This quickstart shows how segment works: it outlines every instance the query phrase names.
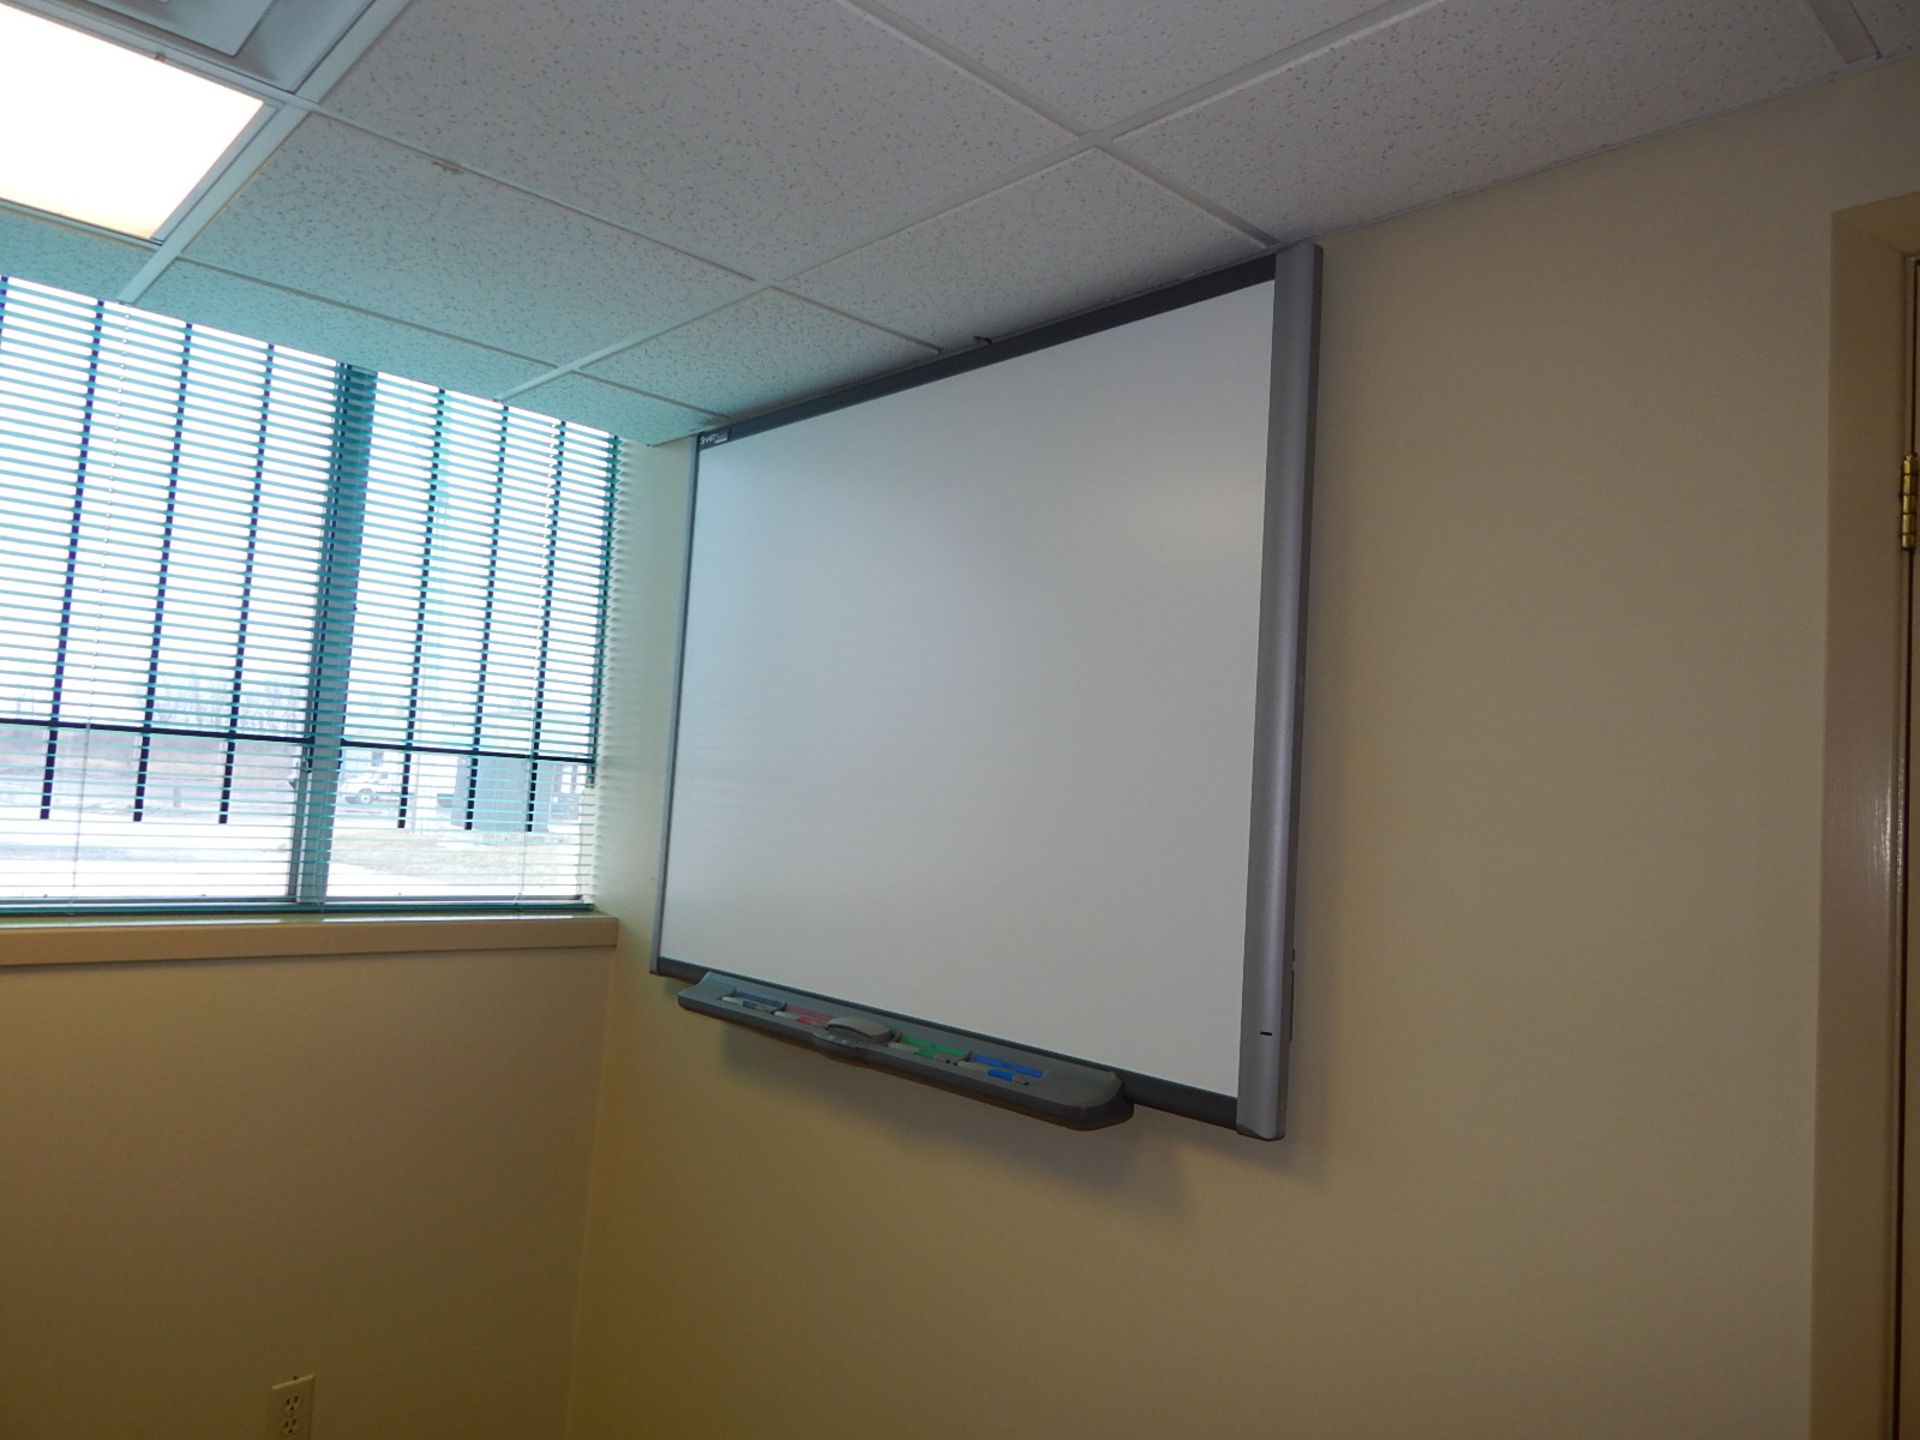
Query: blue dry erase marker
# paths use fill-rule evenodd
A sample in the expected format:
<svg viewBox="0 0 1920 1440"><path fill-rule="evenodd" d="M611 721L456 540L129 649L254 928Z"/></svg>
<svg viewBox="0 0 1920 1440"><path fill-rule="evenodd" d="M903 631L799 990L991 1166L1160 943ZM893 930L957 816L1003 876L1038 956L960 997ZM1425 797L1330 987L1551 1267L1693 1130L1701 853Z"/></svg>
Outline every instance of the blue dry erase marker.
<svg viewBox="0 0 1920 1440"><path fill-rule="evenodd" d="M969 1058L973 1061L1033 1078L1042 1078L1045 1071L1014 1062L974 1051Z"/></svg>

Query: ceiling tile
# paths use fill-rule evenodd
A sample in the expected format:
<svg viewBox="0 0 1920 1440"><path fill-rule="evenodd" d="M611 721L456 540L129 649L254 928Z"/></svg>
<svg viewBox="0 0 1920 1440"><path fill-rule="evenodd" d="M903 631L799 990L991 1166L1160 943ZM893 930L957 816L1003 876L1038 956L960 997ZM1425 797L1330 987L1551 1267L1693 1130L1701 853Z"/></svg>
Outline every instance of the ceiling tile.
<svg viewBox="0 0 1920 1440"><path fill-rule="evenodd" d="M283 344L339 361L470 394L488 397L542 373L548 366L184 261L171 264L141 300L142 307L273 343Z"/></svg>
<svg viewBox="0 0 1920 1440"><path fill-rule="evenodd" d="M1807 84L1837 67L1834 51L1801 0L1608 0L1472 0L1431 9L1125 137L1126 147L1154 166L1284 238L1357 224Z"/></svg>
<svg viewBox="0 0 1920 1440"><path fill-rule="evenodd" d="M557 418L593 426L641 443L656 444L709 427L721 418L578 374L568 374L512 397L509 403Z"/></svg>
<svg viewBox="0 0 1920 1440"><path fill-rule="evenodd" d="M1853 0L1853 4L1882 55L1888 57L1902 55L1920 48L1920 4L1913 0Z"/></svg>
<svg viewBox="0 0 1920 1440"><path fill-rule="evenodd" d="M1054 126L924 50L833 0L650 0L551 0L538 4L501 4L496 0L416 0L328 98L329 109L407 142L766 279L775 279L933 207L943 198L1045 153L1066 138Z"/></svg>
<svg viewBox="0 0 1920 1440"><path fill-rule="evenodd" d="M967 344L980 335L998 337L1256 254L1256 244L1104 154L1090 151L810 272L787 287L835 307L949 348Z"/></svg>
<svg viewBox="0 0 1920 1440"><path fill-rule="evenodd" d="M745 414L930 358L935 351L776 291L765 291L589 367L588 373L660 394L684 399L723 414Z"/></svg>
<svg viewBox="0 0 1920 1440"><path fill-rule="evenodd" d="M189 257L270 282L494 347L559 363L705 309L741 289L740 277L631 234L323 118L308 118L188 249Z"/></svg>
<svg viewBox="0 0 1920 1440"><path fill-rule="evenodd" d="M92 298L114 298L154 253L151 247L119 242L86 230L0 206L0 273L74 291Z"/></svg>
<svg viewBox="0 0 1920 1440"><path fill-rule="evenodd" d="M1157 0L889 0L889 7L1092 128L1101 127L1208 82L1377 7L1378 0Z"/></svg>

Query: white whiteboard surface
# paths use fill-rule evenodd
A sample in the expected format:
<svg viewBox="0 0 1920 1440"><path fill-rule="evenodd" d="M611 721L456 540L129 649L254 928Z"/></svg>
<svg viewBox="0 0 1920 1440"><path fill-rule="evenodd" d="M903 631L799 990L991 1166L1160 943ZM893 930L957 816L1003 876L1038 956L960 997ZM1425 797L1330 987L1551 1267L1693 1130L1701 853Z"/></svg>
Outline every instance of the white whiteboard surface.
<svg viewBox="0 0 1920 1440"><path fill-rule="evenodd" d="M1230 1095L1238 1084L1274 286L1269 281L992 365L708 449L700 457L660 952L664 956Z"/></svg>

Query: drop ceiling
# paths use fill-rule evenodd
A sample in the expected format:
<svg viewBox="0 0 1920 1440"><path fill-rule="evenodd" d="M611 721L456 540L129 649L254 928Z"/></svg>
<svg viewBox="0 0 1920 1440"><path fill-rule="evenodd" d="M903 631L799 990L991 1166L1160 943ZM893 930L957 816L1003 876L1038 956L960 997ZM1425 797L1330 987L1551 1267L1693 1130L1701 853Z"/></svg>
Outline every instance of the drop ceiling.
<svg viewBox="0 0 1920 1440"><path fill-rule="evenodd" d="M0 208L0 269L527 406L654 443L989 340L1310 236L1371 221L1825 80L1920 48L1920 0L1007 0L546 0L372 0L338 48L290 90L253 76L244 82L279 108L152 247ZM33 8L127 37L121 18L76 0L24 0ZM176 61L222 74L206 55L172 48Z"/></svg>

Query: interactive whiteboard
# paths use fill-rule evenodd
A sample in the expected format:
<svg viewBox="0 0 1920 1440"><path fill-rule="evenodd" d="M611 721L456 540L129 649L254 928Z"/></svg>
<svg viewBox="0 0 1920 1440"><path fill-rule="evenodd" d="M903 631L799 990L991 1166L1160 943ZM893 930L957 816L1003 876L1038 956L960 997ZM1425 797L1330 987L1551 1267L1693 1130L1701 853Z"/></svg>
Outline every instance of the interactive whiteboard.
<svg viewBox="0 0 1920 1440"><path fill-rule="evenodd" d="M859 403L703 446L699 455L658 950L668 973L723 971L1100 1064L1133 1077L1141 1100L1278 1135L1283 1085L1292 801L1317 251L1306 247L1205 297Z"/></svg>

